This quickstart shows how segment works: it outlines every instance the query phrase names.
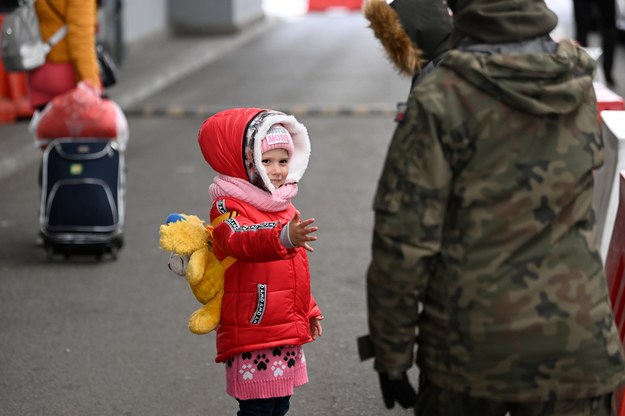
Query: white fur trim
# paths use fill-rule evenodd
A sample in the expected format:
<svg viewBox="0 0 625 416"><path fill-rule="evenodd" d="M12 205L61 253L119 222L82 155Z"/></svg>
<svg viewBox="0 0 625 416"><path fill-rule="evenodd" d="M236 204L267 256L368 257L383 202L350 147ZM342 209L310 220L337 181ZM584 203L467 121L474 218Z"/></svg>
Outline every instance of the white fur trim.
<svg viewBox="0 0 625 416"><path fill-rule="evenodd" d="M294 148L293 156L289 161L289 172L285 183L296 183L301 179L307 168L311 151L311 147L309 138L306 127L297 121L294 116L278 113L273 113L263 120L263 124L259 128L254 143L254 163L267 189L272 193L276 190L271 182L262 163L262 152L261 150L262 140L266 135L271 126L278 124L282 124L288 131L292 137Z"/></svg>

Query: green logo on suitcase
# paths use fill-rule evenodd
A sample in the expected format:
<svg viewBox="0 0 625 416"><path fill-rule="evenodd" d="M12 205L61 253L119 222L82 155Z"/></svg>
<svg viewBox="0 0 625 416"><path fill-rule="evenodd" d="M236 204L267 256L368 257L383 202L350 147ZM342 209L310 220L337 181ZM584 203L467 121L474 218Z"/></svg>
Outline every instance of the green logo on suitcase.
<svg viewBox="0 0 625 416"><path fill-rule="evenodd" d="M80 163L72 163L69 168L70 174L73 175L81 175L83 172L83 165Z"/></svg>

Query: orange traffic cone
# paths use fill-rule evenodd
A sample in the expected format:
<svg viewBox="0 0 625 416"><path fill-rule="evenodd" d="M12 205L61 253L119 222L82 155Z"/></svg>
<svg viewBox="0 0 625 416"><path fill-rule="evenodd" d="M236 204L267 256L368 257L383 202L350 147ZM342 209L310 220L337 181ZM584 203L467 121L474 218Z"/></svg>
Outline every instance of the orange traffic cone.
<svg viewBox="0 0 625 416"><path fill-rule="evenodd" d="M14 72L12 73L8 73L9 87L10 94L9 98L13 101L16 109L17 117L32 117L34 110L31 105L27 92L27 87L26 74L22 72Z"/></svg>
<svg viewBox="0 0 625 416"><path fill-rule="evenodd" d="M26 75L22 72L8 73L0 59L0 123L9 123L14 122L17 117L31 117L34 111L30 104L27 93ZM4 20L5 14L0 14L0 28Z"/></svg>
<svg viewBox="0 0 625 416"><path fill-rule="evenodd" d="M0 59L0 124L13 123L17 117L17 113L15 105L10 98L10 89L9 84L8 75L4 68L2 61Z"/></svg>

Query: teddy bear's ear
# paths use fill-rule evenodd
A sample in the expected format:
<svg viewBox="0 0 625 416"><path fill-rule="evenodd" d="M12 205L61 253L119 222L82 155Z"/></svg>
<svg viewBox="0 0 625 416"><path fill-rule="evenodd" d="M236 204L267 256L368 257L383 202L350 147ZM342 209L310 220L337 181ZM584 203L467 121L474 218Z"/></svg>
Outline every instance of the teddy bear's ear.
<svg viewBox="0 0 625 416"><path fill-rule="evenodd" d="M206 229L202 220L195 216L189 215L190 216L182 215L183 218L160 226L160 247L165 250L180 255L189 255L205 246L210 238L210 234Z"/></svg>

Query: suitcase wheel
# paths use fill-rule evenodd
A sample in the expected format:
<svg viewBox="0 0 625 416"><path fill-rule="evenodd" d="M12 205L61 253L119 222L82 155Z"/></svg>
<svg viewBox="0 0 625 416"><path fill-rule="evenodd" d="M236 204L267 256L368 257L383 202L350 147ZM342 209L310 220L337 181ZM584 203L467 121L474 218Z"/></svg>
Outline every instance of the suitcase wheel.
<svg viewBox="0 0 625 416"><path fill-rule="evenodd" d="M97 261L101 261L105 255L110 255L111 259L115 261L118 257L118 253L120 245L118 241L114 244L106 245L100 245L88 247L72 246L60 246L49 243L45 243L44 246L47 261L52 261L57 253L58 254L63 256L65 260L69 260L72 255L93 255Z"/></svg>
<svg viewBox="0 0 625 416"><path fill-rule="evenodd" d="M53 259L54 253L54 249L49 245L45 245L46 259L48 261L52 261Z"/></svg>

